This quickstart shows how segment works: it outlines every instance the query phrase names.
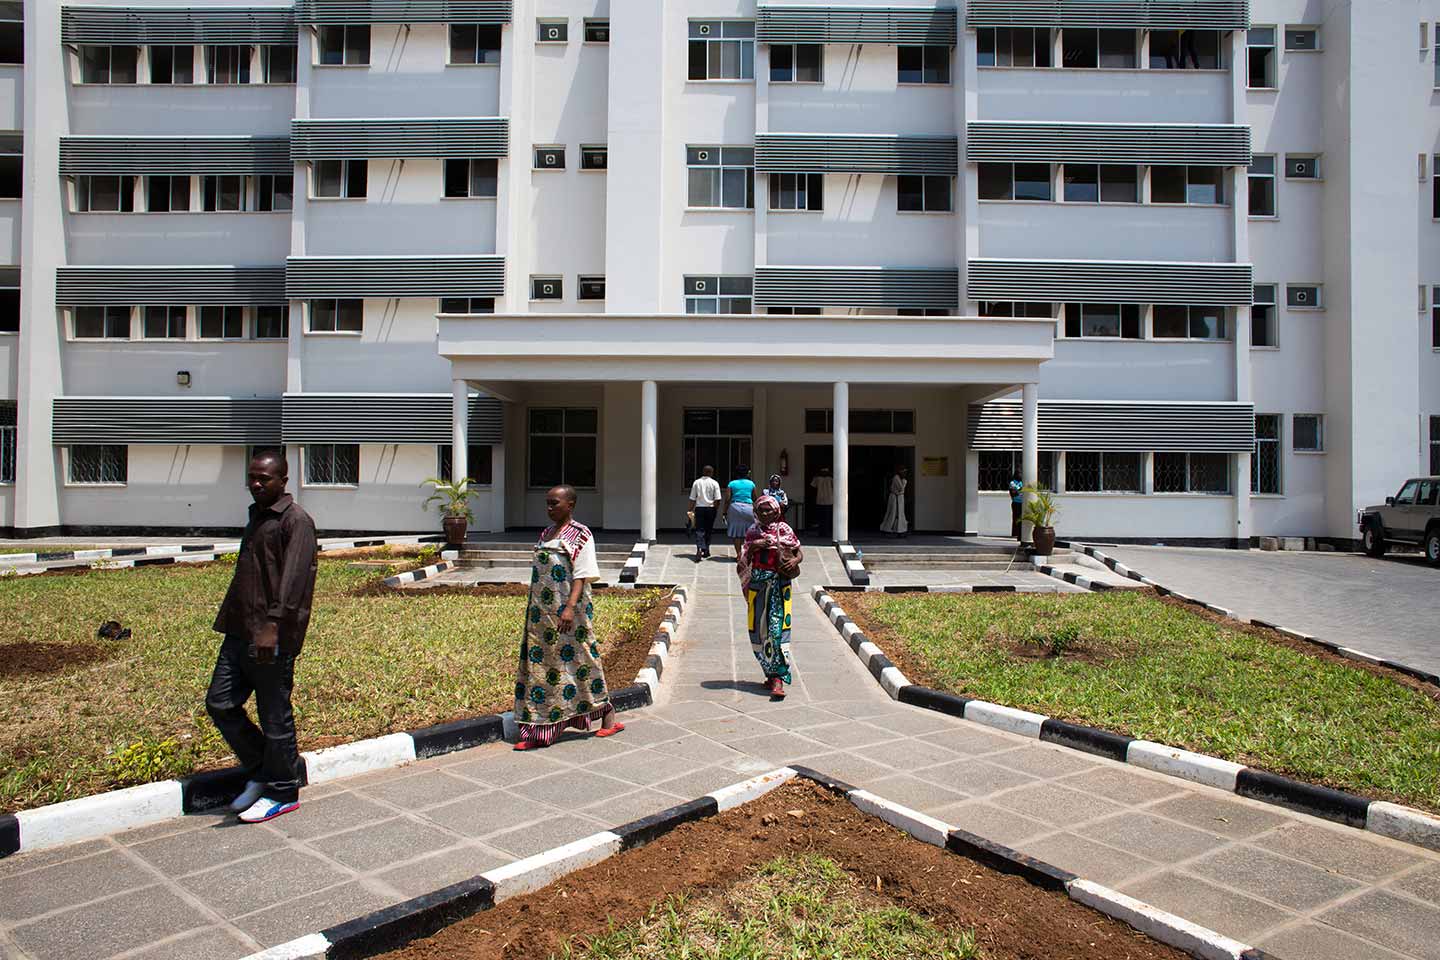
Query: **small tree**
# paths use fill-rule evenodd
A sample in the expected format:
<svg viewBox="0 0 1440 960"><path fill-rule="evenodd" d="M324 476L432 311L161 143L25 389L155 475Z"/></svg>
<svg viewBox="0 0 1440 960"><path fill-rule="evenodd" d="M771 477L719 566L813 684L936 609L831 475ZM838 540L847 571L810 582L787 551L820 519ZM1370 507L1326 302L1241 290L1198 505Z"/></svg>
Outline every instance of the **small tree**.
<svg viewBox="0 0 1440 960"><path fill-rule="evenodd" d="M468 505L469 498L474 495L470 488L471 480L467 478L456 483L438 478L427 478L421 485L429 485L432 489L431 495L423 504L427 508L433 503L439 503L439 512L445 517L464 517L468 522L473 522L474 516Z"/></svg>
<svg viewBox="0 0 1440 960"><path fill-rule="evenodd" d="M1035 485L1026 485L1021 492L1028 495L1022 510L1022 519L1036 527L1052 527L1059 511L1056 495L1046 488Z"/></svg>

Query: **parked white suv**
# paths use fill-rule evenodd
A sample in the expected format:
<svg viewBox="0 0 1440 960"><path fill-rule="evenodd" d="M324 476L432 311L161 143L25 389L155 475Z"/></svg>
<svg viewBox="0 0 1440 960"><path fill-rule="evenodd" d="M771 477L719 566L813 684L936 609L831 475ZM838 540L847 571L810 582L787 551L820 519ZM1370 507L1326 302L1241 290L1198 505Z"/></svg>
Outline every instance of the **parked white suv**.
<svg viewBox="0 0 1440 960"><path fill-rule="evenodd" d="M1358 512L1357 519L1365 552L1372 557L1383 557L1389 544L1420 545L1428 561L1440 566L1440 475L1410 479L1405 482L1397 495L1387 498L1384 505L1367 507Z"/></svg>

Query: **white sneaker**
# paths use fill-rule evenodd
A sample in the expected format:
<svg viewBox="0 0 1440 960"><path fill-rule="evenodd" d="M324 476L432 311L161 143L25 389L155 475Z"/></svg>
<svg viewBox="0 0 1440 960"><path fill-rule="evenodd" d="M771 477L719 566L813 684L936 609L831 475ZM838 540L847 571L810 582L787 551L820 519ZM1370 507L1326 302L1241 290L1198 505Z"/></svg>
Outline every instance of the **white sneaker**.
<svg viewBox="0 0 1440 960"><path fill-rule="evenodd" d="M229 805L229 811L239 813L246 810L262 797L265 784L259 781L249 780L243 789Z"/></svg>
<svg viewBox="0 0 1440 960"><path fill-rule="evenodd" d="M284 802L262 797L238 816L241 823L262 823L297 809L299 805L298 800Z"/></svg>

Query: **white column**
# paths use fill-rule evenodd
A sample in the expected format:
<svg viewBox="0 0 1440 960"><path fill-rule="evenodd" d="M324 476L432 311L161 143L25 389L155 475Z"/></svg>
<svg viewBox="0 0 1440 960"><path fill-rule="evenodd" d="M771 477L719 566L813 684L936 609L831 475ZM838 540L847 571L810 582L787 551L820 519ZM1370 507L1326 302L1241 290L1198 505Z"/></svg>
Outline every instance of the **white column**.
<svg viewBox="0 0 1440 960"><path fill-rule="evenodd" d="M1033 383L1023 384L1022 391L1023 429L1022 438L1022 480L1029 488L1038 484L1038 385ZM1022 542L1031 542L1031 526L1027 523L1022 525ZM1033 494L1026 494L1026 501L1033 499Z"/></svg>
<svg viewBox="0 0 1440 960"><path fill-rule="evenodd" d="M658 393L656 381L647 381L642 382L641 401L641 468L640 485L641 489L640 538L645 541L656 540L657 520L657 441Z"/></svg>
<svg viewBox="0 0 1440 960"><path fill-rule="evenodd" d="M834 499L832 516L833 538L836 542L847 542L849 538L848 492L849 391L847 382L836 382L834 386L832 439L833 445L833 469Z"/></svg>
<svg viewBox="0 0 1440 960"><path fill-rule="evenodd" d="M1252 453L1240 453L1235 456L1234 478L1232 483L1235 499L1235 527L1234 536L1244 548L1248 546L1252 525L1252 502L1250 494Z"/></svg>
<svg viewBox="0 0 1440 960"><path fill-rule="evenodd" d="M457 483L468 477L468 398L469 392L467 380L455 379L452 383L452 467L450 480Z"/></svg>
<svg viewBox="0 0 1440 960"><path fill-rule="evenodd" d="M491 517L489 527L491 532L503 534L506 528L506 463L505 456L506 446L503 441L492 445Z"/></svg>

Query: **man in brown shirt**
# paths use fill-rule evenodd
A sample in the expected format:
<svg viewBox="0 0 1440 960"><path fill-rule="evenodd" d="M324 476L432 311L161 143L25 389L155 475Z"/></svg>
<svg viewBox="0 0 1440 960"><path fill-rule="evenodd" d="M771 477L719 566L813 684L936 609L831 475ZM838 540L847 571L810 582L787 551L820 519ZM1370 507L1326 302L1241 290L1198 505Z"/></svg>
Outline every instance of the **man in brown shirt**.
<svg viewBox="0 0 1440 960"><path fill-rule="evenodd" d="M230 806L243 823L263 822L297 809L303 769L298 753L291 700L295 662L301 651L310 616L317 566L317 543L313 521L285 490L289 469L282 451L267 450L257 453L248 464L247 485L253 499L233 578L212 628L225 635L206 697L206 710L248 774L246 787ZM243 706L253 691L261 726L252 723Z"/></svg>

